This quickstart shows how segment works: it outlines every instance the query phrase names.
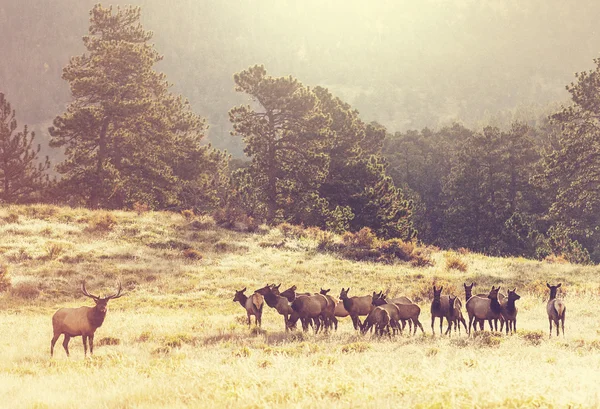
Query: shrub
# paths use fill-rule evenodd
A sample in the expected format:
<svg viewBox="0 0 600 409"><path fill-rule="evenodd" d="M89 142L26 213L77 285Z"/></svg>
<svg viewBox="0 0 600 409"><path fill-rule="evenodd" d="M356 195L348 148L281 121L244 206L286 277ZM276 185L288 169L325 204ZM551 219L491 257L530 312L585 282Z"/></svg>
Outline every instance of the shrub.
<svg viewBox="0 0 600 409"><path fill-rule="evenodd" d="M424 249L418 249L413 252L410 262L411 266L419 268L432 266L436 263L431 259L431 254L427 251L422 250Z"/></svg>
<svg viewBox="0 0 600 409"><path fill-rule="evenodd" d="M97 344L98 346L109 345L120 345L121 341L120 339L112 337L104 337L100 339Z"/></svg>
<svg viewBox="0 0 600 409"><path fill-rule="evenodd" d="M466 272L467 268L467 264L463 261L461 259L458 255L454 254L450 254L446 256L446 268L447 270L454 269L458 270L462 272Z"/></svg>
<svg viewBox="0 0 600 409"><path fill-rule="evenodd" d="M403 261L410 261L412 257L412 254L415 248L414 244L410 242L405 242L400 239L395 238L384 241L381 241L378 246L379 251L383 254L390 258L397 258Z"/></svg>
<svg viewBox="0 0 600 409"><path fill-rule="evenodd" d="M343 235L342 240L346 246L362 248L370 249L373 248L377 238L376 236L369 227L365 227L356 233L347 232Z"/></svg>
<svg viewBox="0 0 600 409"><path fill-rule="evenodd" d="M96 231L103 232L111 231L117 224L116 218L113 214L106 212L99 212L101 213L96 213L88 223L88 230L94 232Z"/></svg>
<svg viewBox="0 0 600 409"><path fill-rule="evenodd" d="M187 220L192 220L195 216L194 211L191 209L186 209L181 211L182 216Z"/></svg>
<svg viewBox="0 0 600 409"><path fill-rule="evenodd" d="M8 290L11 286L11 278L9 272L8 266L3 264L0 264L0 292L3 292Z"/></svg>
<svg viewBox="0 0 600 409"><path fill-rule="evenodd" d="M367 343L363 342L357 342L348 344L342 346L341 351L343 353L360 353L365 352L371 349L371 345Z"/></svg>
<svg viewBox="0 0 600 409"><path fill-rule="evenodd" d="M2 219L9 224L14 224L18 223L19 219L19 215L16 213L10 213Z"/></svg>
<svg viewBox="0 0 600 409"><path fill-rule="evenodd" d="M201 260L203 257L203 255L197 250L190 248L189 249L185 249L183 252L183 256L186 258L188 258L194 260Z"/></svg>
<svg viewBox="0 0 600 409"><path fill-rule="evenodd" d="M545 336L543 331L535 330L537 331L527 330L519 330L518 335L528 343L535 346L540 345Z"/></svg>
<svg viewBox="0 0 600 409"><path fill-rule="evenodd" d="M277 227L286 238L300 238L305 236L305 228L301 225L293 225L289 223L285 222L278 225Z"/></svg>
<svg viewBox="0 0 600 409"><path fill-rule="evenodd" d="M57 242L48 242L45 246L46 256L48 259L53 260L57 258L64 252L66 247L63 243Z"/></svg>
<svg viewBox="0 0 600 409"><path fill-rule="evenodd" d="M214 229L216 225L215 219L211 216L207 215L202 215L197 218L190 223L190 227L197 230L207 230Z"/></svg>
<svg viewBox="0 0 600 409"><path fill-rule="evenodd" d="M149 205L145 203L137 202L136 201L133 205L133 209L138 215L138 216L149 211L150 209Z"/></svg>
<svg viewBox="0 0 600 409"><path fill-rule="evenodd" d="M31 282L21 282L12 287L11 291L11 295L19 297L25 299L35 299L40 295L40 291L38 287L37 283Z"/></svg>

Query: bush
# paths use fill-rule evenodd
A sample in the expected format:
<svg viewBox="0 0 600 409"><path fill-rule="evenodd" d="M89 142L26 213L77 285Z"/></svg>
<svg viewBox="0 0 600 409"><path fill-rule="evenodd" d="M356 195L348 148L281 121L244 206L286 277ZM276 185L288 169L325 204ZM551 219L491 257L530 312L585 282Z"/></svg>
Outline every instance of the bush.
<svg viewBox="0 0 600 409"><path fill-rule="evenodd" d="M181 211L182 216L187 220L192 220L195 216L195 214L193 210L191 209L187 209Z"/></svg>
<svg viewBox="0 0 600 409"><path fill-rule="evenodd" d="M380 242L378 248L381 253L389 257L393 258L397 258L403 261L410 261L412 258L412 254L415 248L414 244L409 242L407 243L400 239L395 238Z"/></svg>
<svg viewBox="0 0 600 409"><path fill-rule="evenodd" d="M101 212L95 214L92 219L88 223L88 231L96 232L94 231L104 232L111 231L117 224L116 218L113 214L106 212Z"/></svg>
<svg viewBox="0 0 600 409"><path fill-rule="evenodd" d="M430 253L421 249L418 249L413 252L410 262L411 266L419 268L423 267L427 267L434 266L434 263L430 256Z"/></svg>
<svg viewBox="0 0 600 409"><path fill-rule="evenodd" d="M62 254L63 254L66 248L67 247L63 244L65 243L55 242L50 242L45 244L46 257L51 260L53 260L57 258Z"/></svg>
<svg viewBox="0 0 600 409"><path fill-rule="evenodd" d="M149 211L150 209L149 205L145 203L137 202L136 201L133 205L133 209L138 215L138 216Z"/></svg>
<svg viewBox="0 0 600 409"><path fill-rule="evenodd" d="M212 216L206 215L202 215L197 218L190 223L190 227L197 230L210 230L215 228L216 224L215 220Z"/></svg>
<svg viewBox="0 0 600 409"><path fill-rule="evenodd" d="M38 287L37 283L31 282L21 282L12 287L11 291L11 295L19 297L25 299L35 299L40 295L40 291Z"/></svg>
<svg viewBox="0 0 600 409"><path fill-rule="evenodd" d="M365 227L356 233L346 232L342 238L344 245L351 247L369 249L373 248L376 242L377 238L376 236L369 227Z"/></svg>
<svg viewBox="0 0 600 409"><path fill-rule="evenodd" d="M293 225L289 223L285 222L278 225L277 227L286 238L299 238L307 236L305 232L304 226L300 225Z"/></svg>
<svg viewBox="0 0 600 409"><path fill-rule="evenodd" d="M467 270L467 264L458 257L459 256L455 254L451 254L446 256L446 268L447 270L454 269L458 270L462 272L466 272Z"/></svg>
<svg viewBox="0 0 600 409"><path fill-rule="evenodd" d="M9 272L8 266L4 265L5 264L0 264L0 292L4 292L11 288L11 278Z"/></svg>
<svg viewBox="0 0 600 409"><path fill-rule="evenodd" d="M3 219L4 221L9 224L15 224L19 222L19 215L16 213L10 213L5 217Z"/></svg>
<svg viewBox="0 0 600 409"><path fill-rule="evenodd" d="M186 258L188 258L194 260L201 260L203 257L203 255L197 250L190 248L189 249L185 249L183 252L183 256Z"/></svg>

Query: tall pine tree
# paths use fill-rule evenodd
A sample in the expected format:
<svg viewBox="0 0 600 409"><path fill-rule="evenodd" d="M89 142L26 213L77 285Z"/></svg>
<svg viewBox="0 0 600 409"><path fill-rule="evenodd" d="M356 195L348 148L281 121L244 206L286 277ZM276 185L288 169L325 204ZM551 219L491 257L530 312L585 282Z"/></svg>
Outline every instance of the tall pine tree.
<svg viewBox="0 0 600 409"><path fill-rule="evenodd" d="M57 117L49 130L52 137L51 146L65 148L66 160L58 165L57 169L62 175L61 185L67 194L84 201L91 207L119 208L141 202L156 208L181 205L185 192L190 192L190 186L206 183L208 173L222 157L213 155L210 147L200 146L206 126L205 121L190 110L189 103L180 96L171 94L164 74L155 71L153 67L162 58L149 42L153 34L144 30L140 23L140 7L131 7L112 9L97 5L91 10L89 33L83 39L87 52L72 59L63 71L63 79L69 82L74 100L63 114Z"/></svg>
<svg viewBox="0 0 600 409"><path fill-rule="evenodd" d="M40 151L40 145L33 146L35 135L32 131L31 134L25 124L23 131L17 132L17 123L14 111L2 92L0 95L0 203L25 203L35 200L42 200L40 193L49 180L46 172L50 166L47 156L43 162L39 161L38 155Z"/></svg>

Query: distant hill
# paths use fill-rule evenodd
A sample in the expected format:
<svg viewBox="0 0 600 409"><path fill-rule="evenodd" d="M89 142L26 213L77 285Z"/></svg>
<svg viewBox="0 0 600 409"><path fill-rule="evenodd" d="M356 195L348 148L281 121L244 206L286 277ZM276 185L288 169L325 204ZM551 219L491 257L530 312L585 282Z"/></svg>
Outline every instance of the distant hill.
<svg viewBox="0 0 600 409"><path fill-rule="evenodd" d="M336 1L255 1L181 0L168 4L158 0L138 0L145 28L154 31L156 48L165 58L158 68L166 73L176 92L186 95L196 111L207 118L211 124L210 142L241 156L241 142L229 136L228 109L246 100L233 90L232 75L254 63L264 64L271 75L293 75L309 86L324 85L358 109L366 121L379 121L392 132L425 127L436 127L458 120L471 127L490 122L502 124L515 117L533 118L547 114L549 105L568 99L564 86L573 80L573 72L592 68L592 58L599 56L600 34L595 17L600 14L600 2L578 2L577 6L555 0L519 2L491 1L484 2L468 1L380 2L375 3ZM47 127L55 116L63 111L70 98L68 84L59 77L70 57L84 52L81 37L87 33L89 10L98 0L4 0L0 5L0 87L17 111L20 125L27 123L43 138L47 138Z"/></svg>

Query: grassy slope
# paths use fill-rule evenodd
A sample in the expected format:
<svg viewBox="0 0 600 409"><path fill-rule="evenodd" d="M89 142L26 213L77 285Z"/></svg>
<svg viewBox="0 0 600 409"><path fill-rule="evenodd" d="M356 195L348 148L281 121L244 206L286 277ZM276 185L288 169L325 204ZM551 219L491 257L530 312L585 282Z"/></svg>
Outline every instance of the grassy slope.
<svg viewBox="0 0 600 409"><path fill-rule="evenodd" d="M11 275L13 288L0 296L0 402L15 408L80 408L84 401L87 408L239 407L448 407L452 406L503 407L588 407L599 406L600 326L598 320L599 268L554 264L518 259L489 258L474 253L460 256L469 266L466 272L445 269L446 252L434 252L435 267L416 269L402 263L391 265L352 262L318 252L313 241L288 239L282 250L268 246L284 240L277 228L254 235L215 229L195 230L181 215L165 213L98 212L45 206L0 208L0 251ZM427 336L378 339L356 335L348 319L341 321L339 331L333 335L284 334L282 318L266 306L263 317L263 331L246 328L244 310L232 301L234 289L262 287L268 282L296 284L300 290L317 291L320 287L329 288L337 295L341 287L351 286L351 296L382 290L410 296L420 303ZM469 339L463 335L450 338L431 337L429 309L430 286L434 281L463 298L462 282L475 280L477 292L495 285L516 287L521 296L517 336L487 334ZM129 295L113 302L105 323L96 333L96 355L84 361L80 337L71 341L71 358L67 360L60 344L50 360L51 316L57 308L92 304L79 293L79 282L85 278L89 290L95 294L113 292L117 278L122 279ZM563 283L567 312L566 338L547 338L546 281ZM189 245L204 255L202 260L187 259L181 250ZM117 220L111 229L101 230L105 218Z"/></svg>

